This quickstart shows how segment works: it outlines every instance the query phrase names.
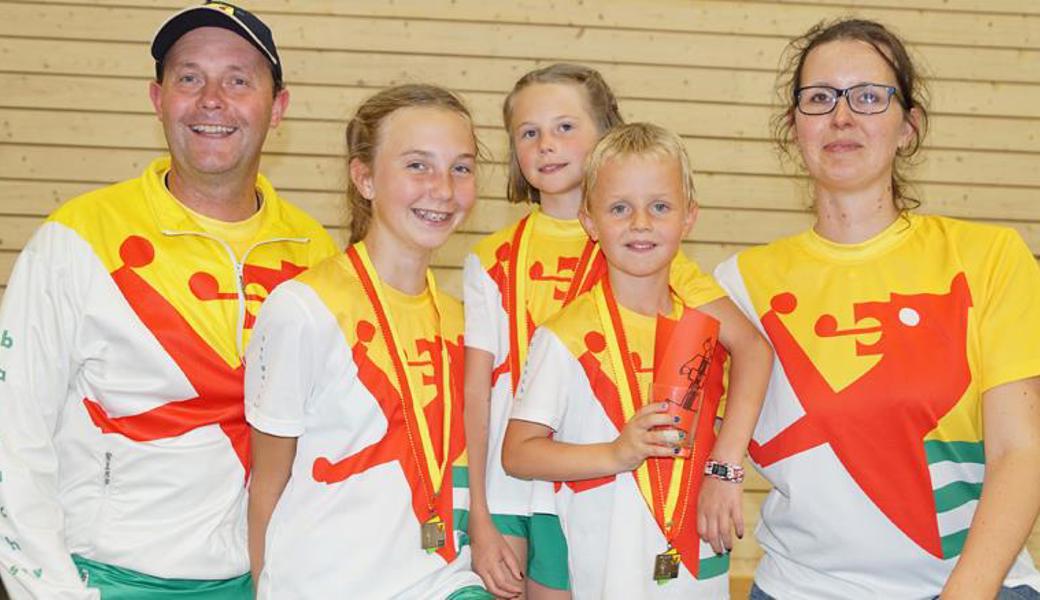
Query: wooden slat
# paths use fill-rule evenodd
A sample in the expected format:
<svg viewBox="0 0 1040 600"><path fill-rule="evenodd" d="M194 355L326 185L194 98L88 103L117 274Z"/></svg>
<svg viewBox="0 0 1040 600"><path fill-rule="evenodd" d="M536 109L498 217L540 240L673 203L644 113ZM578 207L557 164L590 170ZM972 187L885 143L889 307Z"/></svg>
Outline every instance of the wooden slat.
<svg viewBox="0 0 1040 600"><path fill-rule="evenodd" d="M286 49L399 52L430 55L485 56L518 59L587 61L597 63L688 66L772 71L786 43L785 37L745 36L697 33L455 21L449 28L439 21L305 15L273 15L269 20L273 29L279 32L279 44ZM147 42L167 14L165 10L82 6L75 7L9 3L5 8L8 17L0 21L0 35ZM936 77L962 80L1040 82L1040 51L981 47L967 48L933 45L916 49Z"/></svg>
<svg viewBox="0 0 1040 600"><path fill-rule="evenodd" d="M989 0L910 0L906 1L896 0L773 0L774 2L783 3L811 4L825 6L847 7L852 5L928 11L954 11L987 14L995 13L1040 15L1040 7L1032 0L1003 0L996 2Z"/></svg>
<svg viewBox="0 0 1040 600"><path fill-rule="evenodd" d="M16 251L0 251L0 284L5 286L8 280L18 254Z"/></svg>
<svg viewBox="0 0 1040 600"><path fill-rule="evenodd" d="M369 16L490 21L692 31L705 31L792 36L800 34L808 23L822 15L855 13L864 17L916 26L904 33L910 41L925 42L949 39L940 36L958 34L965 44L1030 46L1036 33L1030 27L1032 18L1040 14L1031 0L1006 0L999 2L980 0L916 0L908 4L887 0L773 0L792 3L780 10L773 9L769 1L692 1L679 4L666 0L645 0L637 4L622 0L598 0L593 3L550 2L535 0L523 0L511 3L489 3L478 0L454 0L449 3L431 3L420 0L397 0L392 3L371 0L346 3L336 0L312 0L302 3L285 0L254 0L249 7L267 19L277 13ZM170 10L180 9L182 5L168 0L140 0L135 4ZM125 6L125 0L93 0L93 4ZM38 3L68 4L67 0L42 0ZM1008 38L1001 39L1000 30L1008 31Z"/></svg>
<svg viewBox="0 0 1040 600"><path fill-rule="evenodd" d="M24 181L0 180L0 213L27 216L42 216L48 214L65 201L100 186L93 183L68 183L49 181Z"/></svg>
<svg viewBox="0 0 1040 600"><path fill-rule="evenodd" d="M44 220L39 217L5 216L0 216L0 252L16 252L21 250L28 241L33 233Z"/></svg>
<svg viewBox="0 0 1040 600"><path fill-rule="evenodd" d="M524 0L507 3L486 2L482 0L455 0L451 2L432 3L422 0L397 0L391 3L374 0L343 2L339 0L310 0L304 3L281 0L254 0L249 8L266 19L278 14L309 14L462 21L484 21L582 26L764 35L791 37L799 35L819 19L851 14L897 25L909 43L946 43L953 38L961 44L1000 47L1038 47L1038 15L1014 14L1008 14L1008 2L984 2L982 8L987 14L961 14L949 11L949 3L943 2L940 10L907 11L903 5L896 9L864 8L864 2L852 10L845 6L822 7L799 2L775 11L768 3L743 1L693 1L678 3L668 0L647 0L637 3L626 0L599 0L589 3ZM161 0L136 3L172 11L180 8L182 4ZM124 5L126 0L95 0L94 4ZM66 4L67 0L43 0Z"/></svg>
<svg viewBox="0 0 1040 600"><path fill-rule="evenodd" d="M439 57L409 55L286 50L282 53L290 87L298 85L355 86L374 88L414 81L435 82L455 90L504 93L526 72L541 65L538 61L488 58L453 57L449 60ZM741 102L761 105L773 101L774 73L706 68L660 67L600 64L599 68L621 98L652 98L660 100L690 100L728 104ZM0 71L72 75L92 74L140 78L151 76L152 66L144 44L83 41L73 43L32 39L0 38ZM938 113L1040 118L1040 106L1036 103L1037 86L1027 84L953 81L934 81L933 108Z"/></svg>

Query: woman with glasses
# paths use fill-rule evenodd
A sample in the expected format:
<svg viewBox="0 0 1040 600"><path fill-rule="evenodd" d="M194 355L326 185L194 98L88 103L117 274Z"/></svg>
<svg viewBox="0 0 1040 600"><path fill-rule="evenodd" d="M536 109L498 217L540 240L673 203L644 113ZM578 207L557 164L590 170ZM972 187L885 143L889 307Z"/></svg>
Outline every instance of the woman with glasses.
<svg viewBox="0 0 1040 600"><path fill-rule="evenodd" d="M919 203L909 195L904 177L906 162L918 152L927 122L921 84L903 43L881 24L861 20L845 20L815 27L790 45L789 68L781 92L785 108L775 121L779 146L798 159L808 175L816 219L810 231L741 253L719 266L716 276L751 318L757 318L775 348L778 362L749 453L774 488L763 505L758 537L764 551L751 598L1009 598L1040 598L1040 575L1023 547L1040 507L1040 293L1040 269L1019 235L1011 229L913 213Z"/></svg>

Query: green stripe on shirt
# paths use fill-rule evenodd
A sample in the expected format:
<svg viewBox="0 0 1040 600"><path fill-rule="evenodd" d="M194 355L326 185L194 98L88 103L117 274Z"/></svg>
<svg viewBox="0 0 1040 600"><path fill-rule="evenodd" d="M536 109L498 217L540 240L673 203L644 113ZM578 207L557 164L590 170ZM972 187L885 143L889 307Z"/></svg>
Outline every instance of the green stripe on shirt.
<svg viewBox="0 0 1040 600"><path fill-rule="evenodd" d="M969 531L970 530L966 528L962 530L942 537L941 542L943 557L947 559L955 557L961 553Z"/></svg>
<svg viewBox="0 0 1040 600"><path fill-rule="evenodd" d="M972 501L977 500L981 497L982 484L963 481L956 481L933 491L934 493L937 513L943 513L952 510Z"/></svg>
<svg viewBox="0 0 1040 600"><path fill-rule="evenodd" d="M468 466L452 466L452 480L454 488L469 488Z"/></svg>
<svg viewBox="0 0 1040 600"><path fill-rule="evenodd" d="M934 440L927 440L924 444L928 464L949 461L959 463L974 463L985 464L984 446L983 442L965 442L961 441L951 442L946 442Z"/></svg>

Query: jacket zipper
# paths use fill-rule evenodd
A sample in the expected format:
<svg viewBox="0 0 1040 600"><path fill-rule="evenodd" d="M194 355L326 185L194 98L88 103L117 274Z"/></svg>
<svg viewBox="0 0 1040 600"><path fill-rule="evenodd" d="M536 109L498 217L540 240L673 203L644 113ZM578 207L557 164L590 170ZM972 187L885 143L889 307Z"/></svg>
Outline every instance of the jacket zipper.
<svg viewBox="0 0 1040 600"><path fill-rule="evenodd" d="M239 261L230 245L223 240L206 232L188 231L176 231L164 230L162 235L173 236L196 236L206 238L219 244L226 252L234 269L236 290L238 298L238 311L236 329L236 351L240 361L244 356L244 326L246 311L246 298L244 276L244 268L246 260L251 252L257 248L264 245L283 242L296 243L308 243L310 238L274 238L257 242L247 248L243 255L242 260Z"/></svg>

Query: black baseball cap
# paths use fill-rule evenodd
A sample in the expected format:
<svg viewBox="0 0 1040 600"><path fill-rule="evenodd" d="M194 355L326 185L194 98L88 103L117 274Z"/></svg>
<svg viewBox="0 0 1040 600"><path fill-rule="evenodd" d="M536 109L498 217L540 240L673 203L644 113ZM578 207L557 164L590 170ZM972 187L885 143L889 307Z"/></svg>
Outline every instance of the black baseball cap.
<svg viewBox="0 0 1040 600"><path fill-rule="evenodd" d="M156 77L161 80L164 58L167 52L184 34L201 27L220 27L238 34L261 52L270 62L276 89L282 87L282 69L276 46L270 28L249 11L223 1L207 0L204 4L183 9L170 17L158 30L151 45L151 54L156 62Z"/></svg>

